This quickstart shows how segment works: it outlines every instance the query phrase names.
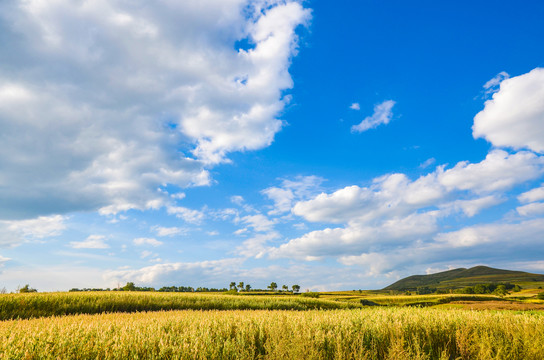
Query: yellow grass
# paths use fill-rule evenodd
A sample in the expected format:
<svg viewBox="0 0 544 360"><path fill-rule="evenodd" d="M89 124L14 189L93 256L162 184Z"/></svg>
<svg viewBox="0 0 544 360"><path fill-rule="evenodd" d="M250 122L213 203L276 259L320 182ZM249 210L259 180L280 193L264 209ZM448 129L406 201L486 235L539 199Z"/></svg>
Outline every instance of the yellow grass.
<svg viewBox="0 0 544 360"><path fill-rule="evenodd" d="M302 312L258 310L254 311L194 311L190 310L125 314L78 315L27 320L0 321L0 359L246 359L542 359L544 352L544 316L538 314L502 312L478 312L458 310L451 311L427 308L370 308L361 310L335 310L327 311L311 310Z"/></svg>

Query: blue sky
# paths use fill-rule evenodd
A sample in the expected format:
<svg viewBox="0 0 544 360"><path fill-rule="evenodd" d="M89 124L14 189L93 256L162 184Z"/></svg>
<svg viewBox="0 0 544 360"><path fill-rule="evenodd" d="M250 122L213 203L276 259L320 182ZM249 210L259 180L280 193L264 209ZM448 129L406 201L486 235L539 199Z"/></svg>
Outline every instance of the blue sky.
<svg viewBox="0 0 544 360"><path fill-rule="evenodd" d="M27 283L41 291L67 290L73 287L113 287L133 280L137 285L158 287L170 285L225 287L232 281L242 281L260 289L273 282L317 290L381 288L403 277L480 264L544 273L544 91L543 4L537 1L513 2L358 1L354 2L263 0L162 1L151 6L146 1L7 1L0 3L0 285L11 291Z"/></svg>

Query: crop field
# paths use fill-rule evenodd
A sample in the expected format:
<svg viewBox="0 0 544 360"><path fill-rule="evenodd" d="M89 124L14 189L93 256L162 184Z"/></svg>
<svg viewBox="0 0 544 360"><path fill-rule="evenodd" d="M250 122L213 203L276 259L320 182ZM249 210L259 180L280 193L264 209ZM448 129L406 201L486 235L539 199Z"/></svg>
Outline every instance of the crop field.
<svg viewBox="0 0 544 360"><path fill-rule="evenodd" d="M541 359L544 352L544 311L473 311L456 308L429 307L406 306L402 296L381 298L385 306L364 306L360 302L295 296L242 296L218 294L172 294L103 292L99 293L69 293L13 294L0 295L0 311L4 320L0 322L0 359L292 359ZM485 308L486 300L479 299L478 303ZM431 303L437 296L427 296ZM187 310L165 310L173 308Z"/></svg>
<svg viewBox="0 0 544 360"><path fill-rule="evenodd" d="M260 309L273 310L297 310L324 309L322 310L360 308L360 304L321 299L317 299L298 296L268 296L264 295L250 296L225 295L220 293L215 294L136 292L90 292L88 293L45 293L11 294L0 295L0 320L33 318L47 316L55 316L79 314L98 314L106 312L127 312L173 310L256 310Z"/></svg>
<svg viewBox="0 0 544 360"><path fill-rule="evenodd" d="M269 310L243 311L195 311L191 310L126 314L79 315L37 319L4 321L0 323L0 355L2 359L54 359L61 358L84 359L94 358L107 359L334 359L541 359L544 352L544 319L542 315L529 313L483 312L409 308L370 308L361 310L311 310L302 312Z"/></svg>

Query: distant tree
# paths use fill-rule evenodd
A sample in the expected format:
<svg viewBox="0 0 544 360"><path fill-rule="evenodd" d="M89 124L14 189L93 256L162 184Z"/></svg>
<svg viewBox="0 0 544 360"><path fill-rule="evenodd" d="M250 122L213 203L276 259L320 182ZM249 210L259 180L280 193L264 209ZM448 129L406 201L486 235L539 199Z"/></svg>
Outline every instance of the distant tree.
<svg viewBox="0 0 544 360"><path fill-rule="evenodd" d="M236 284L235 282L231 282L229 286L229 289L232 290L236 290Z"/></svg>
<svg viewBox="0 0 544 360"><path fill-rule="evenodd" d="M250 284L246 284L245 287L245 291L249 292L251 289L251 285Z"/></svg>
<svg viewBox="0 0 544 360"><path fill-rule="evenodd" d="M506 285L502 284L501 284L497 286L497 287L493 292L493 294L500 295L498 296L503 296L507 294L508 292L506 288Z"/></svg>
<svg viewBox="0 0 544 360"><path fill-rule="evenodd" d="M538 299L543 300L544 300L544 292L542 292L538 294L537 297Z"/></svg>
<svg viewBox="0 0 544 360"><path fill-rule="evenodd" d="M278 287L277 283L273 282L271 282L271 284L267 287L272 291L276 291L277 287Z"/></svg>
<svg viewBox="0 0 544 360"><path fill-rule="evenodd" d="M0 294L7 294L7 290L4 286L0 291Z"/></svg>
<svg viewBox="0 0 544 360"><path fill-rule="evenodd" d="M521 287L519 285L515 285L513 289L512 288L513 292L519 292L521 291Z"/></svg>
<svg viewBox="0 0 544 360"><path fill-rule="evenodd" d="M136 291L136 287L134 283L132 282L127 282L127 284L123 287L120 289L123 291Z"/></svg>
<svg viewBox="0 0 544 360"><path fill-rule="evenodd" d="M239 282L238 287L240 290L241 291L245 290L244 289L244 282Z"/></svg>
<svg viewBox="0 0 544 360"><path fill-rule="evenodd" d="M282 285L282 290L284 291L288 291L288 289L289 289L287 285Z"/></svg>
<svg viewBox="0 0 544 360"><path fill-rule="evenodd" d="M30 293L37 292L37 290L32 288L30 288L29 284L26 284L26 285L19 289L19 293Z"/></svg>
<svg viewBox="0 0 544 360"><path fill-rule="evenodd" d="M298 293L300 290L300 286L298 285L292 285L292 289L294 293Z"/></svg>

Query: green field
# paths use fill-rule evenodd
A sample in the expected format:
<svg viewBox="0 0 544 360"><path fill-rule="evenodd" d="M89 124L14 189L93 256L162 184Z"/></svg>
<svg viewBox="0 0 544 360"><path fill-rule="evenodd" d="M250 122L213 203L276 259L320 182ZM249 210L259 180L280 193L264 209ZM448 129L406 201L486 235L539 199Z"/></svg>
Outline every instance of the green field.
<svg viewBox="0 0 544 360"><path fill-rule="evenodd" d="M499 299L492 296L474 296L470 299L444 295L412 296L383 296L360 292L319 293L317 298L289 295L278 296L270 295L245 296L241 295L177 293L99 292L95 293L44 293L0 295L0 312L4 320L0 322L0 359L283 359L541 359L544 352L544 311L475 311L458 309L457 302L497 303ZM379 305L365 306L360 303L363 298ZM543 305L544 301L531 297L526 300Z"/></svg>

